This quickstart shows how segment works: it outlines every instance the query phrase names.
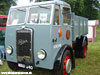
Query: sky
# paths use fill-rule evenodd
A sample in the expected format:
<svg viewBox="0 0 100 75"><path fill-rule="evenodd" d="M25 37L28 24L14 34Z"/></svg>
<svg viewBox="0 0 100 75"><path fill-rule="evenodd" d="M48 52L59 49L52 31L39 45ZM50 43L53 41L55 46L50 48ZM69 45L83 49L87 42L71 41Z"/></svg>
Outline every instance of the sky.
<svg viewBox="0 0 100 75"><path fill-rule="evenodd" d="M14 0L16 1L18 5L23 5L28 4L30 0Z"/></svg>

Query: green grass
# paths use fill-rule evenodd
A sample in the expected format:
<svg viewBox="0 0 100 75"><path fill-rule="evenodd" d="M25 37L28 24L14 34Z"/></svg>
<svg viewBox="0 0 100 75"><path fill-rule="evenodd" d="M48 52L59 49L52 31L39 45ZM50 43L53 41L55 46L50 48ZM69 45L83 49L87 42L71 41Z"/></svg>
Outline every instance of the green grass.
<svg viewBox="0 0 100 75"><path fill-rule="evenodd" d="M71 75L100 75L100 27L97 27L97 35L96 42L90 42L88 45L87 57L84 59L75 59L76 61L75 60L76 68L71 71ZM52 71L41 69L36 70L32 71L33 74L31 75L54 75L54 72ZM3 66L0 66L0 73L3 72L10 72L13 70L9 69L9 68L6 62L5 61ZM19 71L24 72L28 72L31 70L25 70L21 69Z"/></svg>
<svg viewBox="0 0 100 75"><path fill-rule="evenodd" d="M71 75L100 75L100 27L97 27L97 31L96 29L97 35L96 42L89 42L88 46L87 57L84 59L76 59L76 68L72 70Z"/></svg>

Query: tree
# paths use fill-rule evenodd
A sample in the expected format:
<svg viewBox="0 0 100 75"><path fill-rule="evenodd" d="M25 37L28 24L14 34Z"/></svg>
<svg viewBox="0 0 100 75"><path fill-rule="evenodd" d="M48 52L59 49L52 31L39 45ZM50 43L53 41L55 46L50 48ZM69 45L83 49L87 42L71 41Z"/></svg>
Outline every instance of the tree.
<svg viewBox="0 0 100 75"><path fill-rule="evenodd" d="M98 10L93 7L93 4L97 1L95 0L84 0L84 11L83 15L89 19L94 20L94 19L98 19L98 14L99 16L98 11Z"/></svg>
<svg viewBox="0 0 100 75"><path fill-rule="evenodd" d="M84 0L63 0L66 2L70 4L71 5L72 13L73 11L76 15L83 16L83 12L84 4Z"/></svg>
<svg viewBox="0 0 100 75"><path fill-rule="evenodd" d="M76 1L77 0L62 0L70 4L71 6L72 11L75 12L74 9L75 9Z"/></svg>
<svg viewBox="0 0 100 75"><path fill-rule="evenodd" d="M99 19L99 11L95 8L92 6L94 5L99 8L100 8L100 5L98 0L65 0L63 1L68 2L71 6L73 13L74 11L76 15L87 17L89 19Z"/></svg>
<svg viewBox="0 0 100 75"><path fill-rule="evenodd" d="M83 16L83 14L84 2L83 0L77 0L75 4L75 9L74 10L76 14L76 15Z"/></svg>
<svg viewBox="0 0 100 75"><path fill-rule="evenodd" d="M12 3L13 5L14 1L12 0L0 0L0 15L6 15L8 11L10 6L11 6Z"/></svg>

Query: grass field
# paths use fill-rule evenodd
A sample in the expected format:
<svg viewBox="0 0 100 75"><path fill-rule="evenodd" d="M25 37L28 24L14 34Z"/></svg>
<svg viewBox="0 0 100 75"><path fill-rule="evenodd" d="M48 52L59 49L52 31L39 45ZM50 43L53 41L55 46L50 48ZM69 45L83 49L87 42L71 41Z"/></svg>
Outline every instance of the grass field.
<svg viewBox="0 0 100 75"><path fill-rule="evenodd" d="M76 68L71 71L71 75L100 75L100 27L97 27L97 32L96 30L97 34L97 37L96 42L93 42L88 44L88 48L87 57L84 59L76 59L75 64L76 62ZM32 75L54 75L54 73L55 72L46 70L40 69L38 70L36 70L32 71ZM3 72L11 72L12 70L8 68L8 66L6 62L5 61L3 66L0 66L0 73ZM19 71L24 72L29 72L29 70L21 70L23 69L19 70Z"/></svg>

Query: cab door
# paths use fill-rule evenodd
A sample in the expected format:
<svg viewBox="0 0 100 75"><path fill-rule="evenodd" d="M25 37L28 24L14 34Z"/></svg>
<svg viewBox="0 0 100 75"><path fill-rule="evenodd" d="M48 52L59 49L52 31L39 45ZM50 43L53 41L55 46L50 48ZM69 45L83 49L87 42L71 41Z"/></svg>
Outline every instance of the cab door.
<svg viewBox="0 0 100 75"><path fill-rule="evenodd" d="M72 26L71 22L72 24L71 19L71 11L70 7L62 7L61 15L62 17L62 25L65 33L64 37L66 37L66 41L65 39L67 45L72 45Z"/></svg>
<svg viewBox="0 0 100 75"><path fill-rule="evenodd" d="M51 48L52 51L51 52L53 59L56 58L57 53L58 53L61 48L62 47L67 44L68 45L72 46L70 45L72 45L72 30L70 17L72 16L69 15L70 13L70 9L64 9L63 11L63 7L60 6L62 5L55 5L54 12L53 22L51 23L53 23L51 28L51 32L52 44L52 50ZM67 13L68 11L68 14Z"/></svg>

